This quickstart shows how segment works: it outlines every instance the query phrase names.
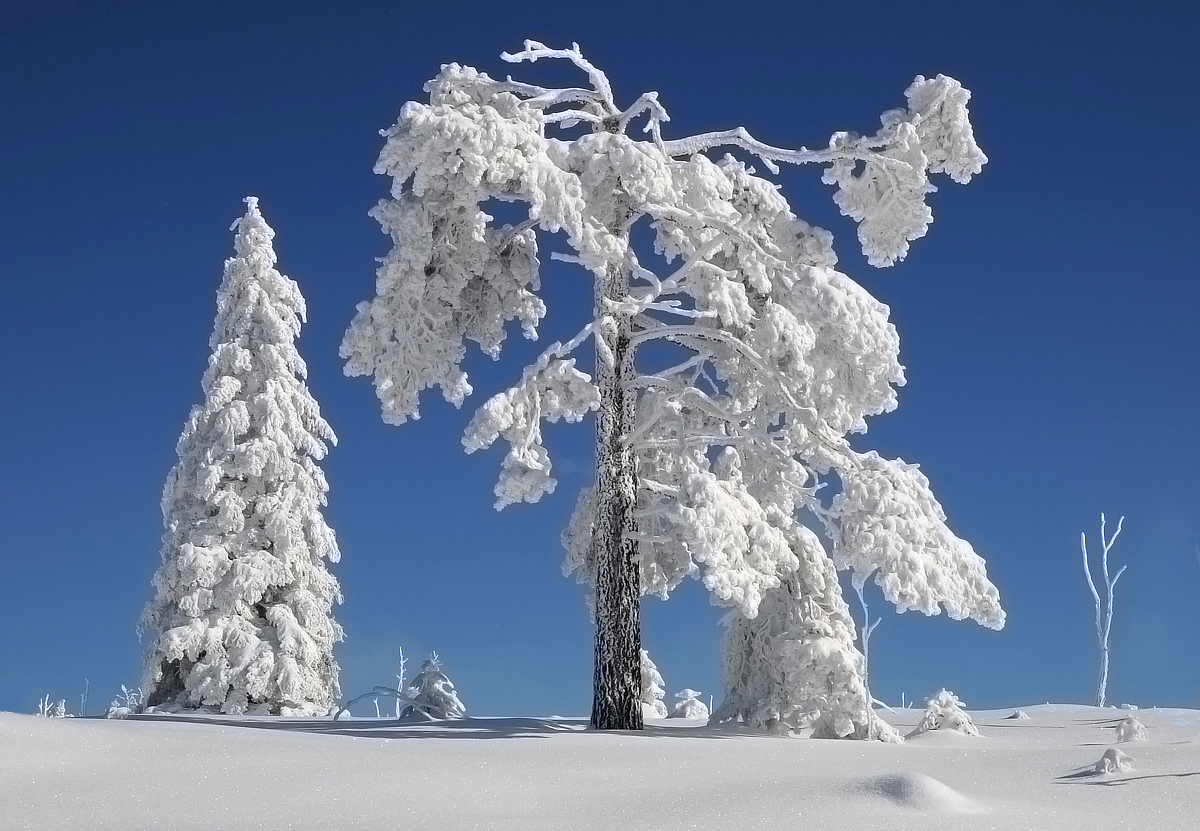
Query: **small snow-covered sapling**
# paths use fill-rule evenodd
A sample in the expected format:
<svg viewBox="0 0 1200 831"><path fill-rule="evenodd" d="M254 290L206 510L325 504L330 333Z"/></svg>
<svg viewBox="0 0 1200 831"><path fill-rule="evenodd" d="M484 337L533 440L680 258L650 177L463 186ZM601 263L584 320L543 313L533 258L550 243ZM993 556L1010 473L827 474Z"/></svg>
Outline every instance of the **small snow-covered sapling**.
<svg viewBox="0 0 1200 831"><path fill-rule="evenodd" d="M47 718L62 718L67 716L65 703L65 699L61 699L57 702L51 703L47 693L39 702L36 716Z"/></svg>
<svg viewBox="0 0 1200 831"><path fill-rule="evenodd" d="M701 692L688 688L679 692L674 696L679 700L671 714L670 718L700 719L710 717L709 709L699 697Z"/></svg>
<svg viewBox="0 0 1200 831"><path fill-rule="evenodd" d="M963 708L963 704L955 694L943 688L937 694L927 701L927 708L921 720L908 737L916 736L929 731L945 729L952 730L971 736L978 736L979 732L970 717Z"/></svg>
<svg viewBox="0 0 1200 831"><path fill-rule="evenodd" d="M114 698L105 714L107 719L122 719L141 711L143 694L140 687L135 690L130 689L121 684L121 693Z"/></svg>
<svg viewBox="0 0 1200 831"><path fill-rule="evenodd" d="M1116 739L1118 742L1141 741L1147 739L1147 731L1145 727L1136 716L1130 715L1115 725L1116 733Z"/></svg>
<svg viewBox="0 0 1200 831"><path fill-rule="evenodd" d="M455 689L454 685L442 670L442 663L435 651L422 663L420 672L415 676L406 691L406 702L401 711L400 717L422 717L430 719L460 719L465 716L466 710Z"/></svg>

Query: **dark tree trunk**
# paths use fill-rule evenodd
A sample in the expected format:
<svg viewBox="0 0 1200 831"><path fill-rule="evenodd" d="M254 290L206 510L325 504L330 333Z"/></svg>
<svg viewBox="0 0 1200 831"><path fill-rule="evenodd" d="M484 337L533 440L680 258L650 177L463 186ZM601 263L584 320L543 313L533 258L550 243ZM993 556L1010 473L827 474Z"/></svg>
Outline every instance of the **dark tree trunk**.
<svg viewBox="0 0 1200 831"><path fill-rule="evenodd" d="M634 529L636 478L634 452L624 443L633 425L634 393L625 389L626 375L632 371L631 337L632 319L628 313L617 313L607 301L623 301L628 294L628 279L624 267L610 264L603 281L598 281L596 289L597 350L596 381L601 397L596 436L597 470L594 531L596 622L594 661L594 695L591 724L596 729L642 730L640 655L640 576L636 559L637 543L626 535Z"/></svg>

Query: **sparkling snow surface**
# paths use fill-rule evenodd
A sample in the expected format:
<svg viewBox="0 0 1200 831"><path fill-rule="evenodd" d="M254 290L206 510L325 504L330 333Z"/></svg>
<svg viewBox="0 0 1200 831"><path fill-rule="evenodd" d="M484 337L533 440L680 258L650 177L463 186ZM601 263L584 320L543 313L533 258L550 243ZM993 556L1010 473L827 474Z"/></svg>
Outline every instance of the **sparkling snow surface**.
<svg viewBox="0 0 1200 831"><path fill-rule="evenodd" d="M1049 705L1023 708L1030 719L1009 718L1015 710L971 712L982 737L935 730L899 745L752 735L675 720L651 724L643 735L588 733L578 720L505 718L398 727L374 720L222 719L199 724L170 716L158 721L49 720L0 712L0 829L205 829L557 829L982 829L1188 829L1200 827L1200 712L1193 710L1139 710L1149 738L1120 744L1133 769L1097 775L1096 764L1116 740L1115 726L1128 712L1079 706ZM912 730L923 710L883 714L902 732Z"/></svg>

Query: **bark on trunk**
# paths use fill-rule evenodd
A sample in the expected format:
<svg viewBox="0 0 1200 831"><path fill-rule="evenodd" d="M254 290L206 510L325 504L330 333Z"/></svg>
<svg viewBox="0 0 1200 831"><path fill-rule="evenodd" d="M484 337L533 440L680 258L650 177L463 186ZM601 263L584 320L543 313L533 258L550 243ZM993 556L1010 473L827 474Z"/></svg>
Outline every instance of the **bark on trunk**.
<svg viewBox="0 0 1200 831"><path fill-rule="evenodd" d="M596 285L596 320L601 323L595 334L597 346L596 381L602 401L597 417L597 467L595 536L594 541L595 567L596 631L594 657L594 694L591 724L595 729L643 729L643 719L640 701L640 576L636 560L636 542L626 536L633 529L636 483L633 453L624 442L632 427L634 410L633 393L625 391L625 376L632 368L630 348L632 316L614 312L606 300L623 300L628 294L628 279L622 266L610 264L603 280Z"/></svg>

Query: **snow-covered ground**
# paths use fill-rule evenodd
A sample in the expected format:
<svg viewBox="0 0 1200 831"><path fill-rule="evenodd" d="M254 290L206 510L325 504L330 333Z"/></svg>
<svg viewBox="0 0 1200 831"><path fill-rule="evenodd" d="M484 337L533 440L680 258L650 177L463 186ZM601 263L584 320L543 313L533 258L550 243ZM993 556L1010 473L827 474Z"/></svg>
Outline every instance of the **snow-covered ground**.
<svg viewBox="0 0 1200 831"><path fill-rule="evenodd" d="M642 735L587 732L579 720L506 718L398 727L373 720L331 721L246 719L199 723L167 716L160 720L44 719L0 712L0 829L251 831L255 829L556 829L857 829L1195 829L1200 825L1200 711L1142 710L1135 714L1147 728L1147 739L1118 745L1132 760L1132 771L1095 775L1093 766L1116 741L1115 725L1127 711L1046 704L1022 708L1031 718L1009 719L1013 711L971 711L981 737L935 731L896 745L755 735L672 720L654 723ZM882 714L905 733L919 721L922 710Z"/></svg>

